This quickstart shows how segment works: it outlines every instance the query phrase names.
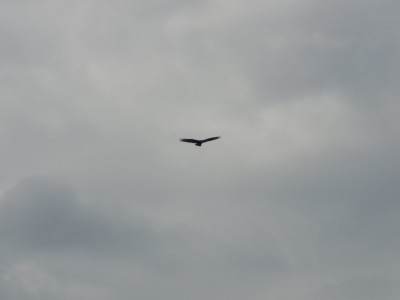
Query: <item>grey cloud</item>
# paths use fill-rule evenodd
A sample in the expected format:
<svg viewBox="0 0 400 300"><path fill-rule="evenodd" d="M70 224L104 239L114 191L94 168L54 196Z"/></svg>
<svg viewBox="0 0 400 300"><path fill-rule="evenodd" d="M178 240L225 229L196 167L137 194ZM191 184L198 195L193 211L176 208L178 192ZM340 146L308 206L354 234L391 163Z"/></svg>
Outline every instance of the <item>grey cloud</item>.
<svg viewBox="0 0 400 300"><path fill-rule="evenodd" d="M382 101L382 97L392 96L399 91L395 80L398 76L398 67L400 60L397 49L399 48L398 40L395 36L396 16L392 12L398 8L398 4L390 0L376 8L375 2L351 3L340 1L335 3L330 2L319 5L317 3L295 4L290 8L273 10L274 14L268 9L256 11L254 21L241 24L233 24L232 29L227 31L220 43L230 49L231 63L235 63L247 73L250 82L256 85L256 89L263 92L257 97L264 102L274 102L282 98L291 99L325 93L333 90L348 94L361 106L369 102L376 103Z"/></svg>
<svg viewBox="0 0 400 300"><path fill-rule="evenodd" d="M127 252L141 254L145 251L151 251L156 245L157 236L152 230L138 220L130 222L122 221L113 224L114 220L102 215L96 207L84 207L70 187L61 181L34 177L23 181L5 195L2 200L1 221L1 228L0 232L3 240L7 240L9 245L19 249L27 249L28 251L39 252L65 251L72 250L105 253L112 251L122 254Z"/></svg>
<svg viewBox="0 0 400 300"><path fill-rule="evenodd" d="M381 299L386 298L390 299L393 298L395 287L393 283L389 280L379 278L369 277L357 280L353 280L335 283L331 284L327 284L322 290L315 293L314 297L317 299L321 297L325 299L338 299L338 298L346 300L367 298L368 299Z"/></svg>
<svg viewBox="0 0 400 300"><path fill-rule="evenodd" d="M24 180L6 193L1 201L1 223L0 238L6 244L1 247L8 258L8 263L2 265L2 274L16 283L3 291L5 297L41 297L45 299L53 297L57 291L65 293L59 299L65 299L77 288L83 296L87 288L89 295L98 295L95 288L96 282L102 282L101 296L109 300L116 292L122 300L130 293L130 289L118 283L119 277L115 278L103 270L120 272L125 268L133 270L140 270L141 276L149 276L166 282L159 285L160 292L152 291L153 286L140 280L134 286L140 294L150 297L163 294L167 297L187 293L186 288L178 292L179 281L193 287L198 279L211 287L229 294L230 284L238 284L242 281L254 280L258 277L272 276L273 272L285 272L286 264L274 242L270 245L267 240L273 241L270 236L262 234L247 236L243 244L239 241L245 237L238 234L237 238L216 240L191 226L185 229L173 230L155 224L151 226L145 221L128 222L122 218L115 218L96 209L92 204L87 207L79 199L71 186L61 180L33 177ZM75 281L79 281L79 286L71 286L71 291L67 293L63 290ZM106 260L99 266L98 259ZM226 269L230 272L231 276L226 277ZM38 279L31 278L35 274L39 275ZM59 262L48 258L58 258ZM257 250L252 249L258 243ZM119 286L119 292L113 291Z"/></svg>
<svg viewBox="0 0 400 300"><path fill-rule="evenodd" d="M324 1L253 1L116 1L3 1L0 5L1 43L0 70L0 189L3 194L0 203L0 298L5 299L205 299L378 299L398 299L398 211L399 143L398 100L398 1ZM212 136L223 135L219 142L199 149L179 143L179 138ZM48 174L22 180L32 174Z"/></svg>

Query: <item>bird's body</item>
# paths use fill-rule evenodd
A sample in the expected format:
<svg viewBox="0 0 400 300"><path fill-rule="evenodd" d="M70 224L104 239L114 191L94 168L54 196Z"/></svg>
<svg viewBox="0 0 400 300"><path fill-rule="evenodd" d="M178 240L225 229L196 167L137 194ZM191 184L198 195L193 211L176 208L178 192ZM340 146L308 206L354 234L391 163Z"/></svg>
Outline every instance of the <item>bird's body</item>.
<svg viewBox="0 0 400 300"><path fill-rule="evenodd" d="M213 137L202 140L190 139L181 139L182 142L194 143L197 146L202 146L202 143L208 142L214 140L221 138L218 135L217 137Z"/></svg>

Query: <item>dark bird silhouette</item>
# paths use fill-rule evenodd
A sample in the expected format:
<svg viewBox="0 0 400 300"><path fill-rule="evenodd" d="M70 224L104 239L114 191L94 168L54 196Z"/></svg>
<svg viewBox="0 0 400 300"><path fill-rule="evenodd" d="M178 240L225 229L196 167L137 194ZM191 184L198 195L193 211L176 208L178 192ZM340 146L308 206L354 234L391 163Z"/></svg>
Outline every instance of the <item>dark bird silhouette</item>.
<svg viewBox="0 0 400 300"><path fill-rule="evenodd" d="M193 143L197 146L202 146L202 142L203 143L215 140L220 138L220 136L216 136L218 137L213 137L202 140L190 139L181 139L180 141L184 142Z"/></svg>

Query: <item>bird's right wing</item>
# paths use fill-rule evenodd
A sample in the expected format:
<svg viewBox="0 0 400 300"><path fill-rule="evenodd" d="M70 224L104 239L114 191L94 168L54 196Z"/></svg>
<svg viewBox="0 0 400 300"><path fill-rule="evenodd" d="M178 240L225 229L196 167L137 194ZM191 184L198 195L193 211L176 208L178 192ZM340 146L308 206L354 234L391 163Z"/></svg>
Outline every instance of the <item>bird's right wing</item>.
<svg viewBox="0 0 400 300"><path fill-rule="evenodd" d="M213 137L202 140L202 142L206 142L218 139L221 137L219 136L215 137Z"/></svg>

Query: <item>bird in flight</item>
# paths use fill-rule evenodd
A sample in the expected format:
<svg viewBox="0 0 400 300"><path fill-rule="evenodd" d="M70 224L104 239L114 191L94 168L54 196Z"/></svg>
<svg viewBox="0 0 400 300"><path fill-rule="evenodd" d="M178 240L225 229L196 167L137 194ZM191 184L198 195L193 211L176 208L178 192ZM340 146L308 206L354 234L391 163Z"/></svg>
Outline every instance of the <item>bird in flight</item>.
<svg viewBox="0 0 400 300"><path fill-rule="evenodd" d="M197 146L202 146L202 142L203 143L215 140L220 138L220 136L216 136L218 137L213 137L202 140L190 139L181 139L180 141L184 142L193 143Z"/></svg>

